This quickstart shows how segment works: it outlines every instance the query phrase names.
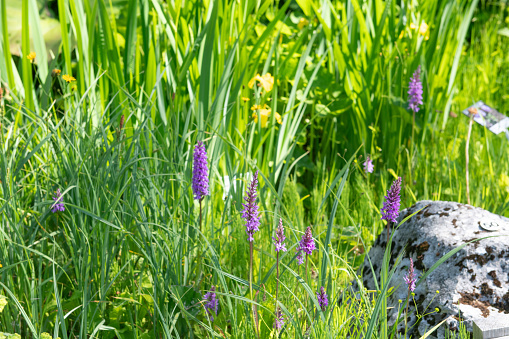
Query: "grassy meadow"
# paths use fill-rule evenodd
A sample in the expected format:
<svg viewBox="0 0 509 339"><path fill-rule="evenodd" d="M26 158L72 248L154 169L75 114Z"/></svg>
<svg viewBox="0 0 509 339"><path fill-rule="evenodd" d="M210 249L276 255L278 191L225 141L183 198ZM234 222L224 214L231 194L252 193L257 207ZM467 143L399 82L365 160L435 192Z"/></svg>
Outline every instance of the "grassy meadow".
<svg viewBox="0 0 509 339"><path fill-rule="evenodd" d="M386 192L396 178L402 177L401 209L425 199L459 201L509 217L509 140L474 123L469 136L469 118L460 112L480 99L505 114L509 113L509 3L505 0L293 0L185 0L0 0L0 148L0 338L141 338L404 338L387 324L386 303L391 269L386 262L378 291L363 291L355 297L351 282L362 282L357 269L385 224L380 213ZM259 171L256 203L261 221L252 243L252 280L250 276L250 247L242 214L244 197L255 171ZM209 194L199 201L193 198L193 159L197 142L204 142L208 159ZM424 103L415 115L408 108L408 83L420 65ZM298 266L296 248L307 227L311 226L317 249ZM285 228L287 252L275 252L273 240L280 218ZM204 295L214 289L218 304L217 314L208 315ZM279 331L273 327L276 304L286 321ZM329 305L322 309L316 294L324 286ZM373 160L374 173L366 173L362 166L368 156ZM58 188L65 210L54 213ZM469 338L464 329L449 338ZM467 191L467 143L469 152Z"/></svg>

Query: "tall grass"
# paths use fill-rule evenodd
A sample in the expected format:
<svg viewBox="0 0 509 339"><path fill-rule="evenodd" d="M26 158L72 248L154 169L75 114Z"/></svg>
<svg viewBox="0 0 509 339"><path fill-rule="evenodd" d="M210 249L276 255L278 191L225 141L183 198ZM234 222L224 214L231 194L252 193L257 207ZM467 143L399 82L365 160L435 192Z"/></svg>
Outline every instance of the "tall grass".
<svg viewBox="0 0 509 339"><path fill-rule="evenodd" d="M2 40L0 55L0 79L5 90L1 105L0 162L0 239L1 285L9 303L0 314L0 331L38 339L43 331L62 338L105 338L256 337L251 310L258 309L260 338L275 336L272 328L275 293L275 255L270 242L280 217L286 226L289 251L281 256L279 305L288 320L281 336L304 338L302 321L309 323L312 337L388 337L383 305L388 286L386 279L378 294L362 290L359 297L348 283L357 277L355 271L383 225L379 220L381 198L395 175L404 176L403 207L421 199L465 200L464 163L465 124L461 117L449 119L449 114L481 98L503 111L508 99L491 93L490 78L502 89L508 78L497 74L508 62L502 35L480 40L481 33L498 31L500 17L469 31L478 1L431 1L418 5L411 1L210 1L58 1L53 5L61 30L60 49L49 52L41 39L43 21L36 1L24 0L21 7L22 45L12 49L7 24L11 2L1 0ZM503 176L509 169L507 141L479 128L472 133L472 203L506 215L509 210L509 184ZM255 238L254 284L257 297L250 299L247 270L249 248L239 211L250 172L260 170L259 204L262 211L262 228ZM203 228L198 227L198 206L191 196L192 149L197 140L205 141L210 161L210 196L203 201ZM425 103L412 140L412 117L406 108L407 79L419 64L424 68ZM311 225L320 250L310 258L311 282L295 263L295 246L307 225ZM213 323L207 319L200 300L212 285L216 286L221 310ZM319 312L315 292L324 285L332 303L326 312ZM249 84L252 77L269 73L275 78L272 90ZM62 189L66 212L51 214L55 189ZM267 127L251 108L254 104L271 108ZM375 174L365 175L360 166L368 153L375 159ZM26 57L31 50L37 52L34 65ZM77 79L69 84L61 78L65 73ZM418 29L424 21L430 27L421 34ZM496 63L489 62L497 48ZM274 113L282 115L280 125Z"/></svg>

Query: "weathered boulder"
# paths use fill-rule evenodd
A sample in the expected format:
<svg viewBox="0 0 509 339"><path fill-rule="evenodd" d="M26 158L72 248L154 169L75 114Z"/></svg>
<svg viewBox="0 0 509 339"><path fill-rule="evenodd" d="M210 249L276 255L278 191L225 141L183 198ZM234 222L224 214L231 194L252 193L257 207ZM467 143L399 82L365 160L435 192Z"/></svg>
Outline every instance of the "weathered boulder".
<svg viewBox="0 0 509 339"><path fill-rule="evenodd" d="M396 288L388 300L389 312L390 325L394 324L397 317L399 299L405 301L408 291L403 279L407 272L411 257L415 264L415 272L419 277L428 270L445 254L469 241L487 236L502 235L502 236L485 239L467 245L436 269L414 292L417 311L423 317L417 318L414 303L410 303L409 316L409 327L413 326L409 334L414 338L418 338L449 315L454 316L429 338L444 338L445 326L454 331L458 326L458 312L465 321L468 330L472 332L472 321L479 317L496 316L509 324L509 235L509 219L472 206L454 202L432 201L420 201L412 207L401 212L397 223L417 211L420 211L404 223L395 231L392 246L391 266L402 249L407 251L390 284ZM375 271L378 277L386 244L387 235L385 229L375 242L369 253ZM375 290L372 271L366 258L362 267L364 287L370 290ZM398 330L403 330L405 325L401 324ZM434 312L435 308L439 309L438 313Z"/></svg>

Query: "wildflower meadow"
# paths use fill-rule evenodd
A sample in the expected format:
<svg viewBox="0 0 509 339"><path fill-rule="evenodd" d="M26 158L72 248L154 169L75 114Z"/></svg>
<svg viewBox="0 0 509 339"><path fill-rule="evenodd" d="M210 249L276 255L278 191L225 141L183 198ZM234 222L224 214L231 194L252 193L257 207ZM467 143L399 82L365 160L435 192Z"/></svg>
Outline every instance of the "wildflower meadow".
<svg viewBox="0 0 509 339"><path fill-rule="evenodd" d="M496 134L462 112L479 100L509 116L509 4L507 0L182 0L0 0L0 338L117 338L121 339L176 338L408 338L414 291L433 270L418 275L412 257L404 280L393 280L394 269L408 255L404 248L391 258L392 236L407 223L400 212L421 200L446 200L476 206L509 218L509 132ZM364 289L360 267L379 235L386 229L384 262L371 263L377 290ZM395 285L408 296L397 305L387 304ZM445 334L450 338L471 338L463 325ZM398 308L396 324L388 320L388 308ZM431 337L443 321L425 329Z"/></svg>

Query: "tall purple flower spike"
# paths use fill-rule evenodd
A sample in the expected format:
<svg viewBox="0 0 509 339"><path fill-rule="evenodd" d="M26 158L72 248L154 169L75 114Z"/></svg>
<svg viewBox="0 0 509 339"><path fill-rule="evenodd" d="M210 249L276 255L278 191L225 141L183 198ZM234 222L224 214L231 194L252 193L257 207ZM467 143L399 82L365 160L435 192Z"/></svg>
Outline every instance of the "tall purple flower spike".
<svg viewBox="0 0 509 339"><path fill-rule="evenodd" d="M408 94L408 108L415 113L419 112L419 105L423 105L423 88L422 83L420 77L421 68L419 65L411 78L410 78Z"/></svg>
<svg viewBox="0 0 509 339"><path fill-rule="evenodd" d="M259 230L260 220L259 214L258 207L256 203L257 194L258 178L258 171L256 171L246 193L244 199L246 203L243 203L244 208L242 216L246 223L246 232L248 235L248 241L250 242L254 241L253 234Z"/></svg>
<svg viewBox="0 0 509 339"><path fill-rule="evenodd" d="M284 228L282 223L282 219L280 218L279 224L276 230L276 237L273 237L276 252L283 251L287 251L286 246L284 242L286 238L284 234Z"/></svg>
<svg viewBox="0 0 509 339"><path fill-rule="evenodd" d="M56 202L52 210L53 213L61 212L65 211L65 209L62 196L60 190L61 189L57 189L55 198L54 196L53 199Z"/></svg>
<svg viewBox="0 0 509 339"><path fill-rule="evenodd" d="M326 309L328 305L328 298L323 286L322 286L319 292L316 293L318 302L323 313Z"/></svg>
<svg viewBox="0 0 509 339"><path fill-rule="evenodd" d="M297 258L298 262L299 265L303 263L304 261L303 252L308 255L312 254L313 250L316 250L316 248L314 240L312 236L312 231L310 226L308 226L305 233L302 237L297 248L298 254Z"/></svg>
<svg viewBox="0 0 509 339"><path fill-rule="evenodd" d="M283 326L285 322L285 320L283 314L279 308L278 309L276 312L275 319L274 318L273 328L274 328L279 331Z"/></svg>
<svg viewBox="0 0 509 339"><path fill-rule="evenodd" d="M412 292L415 290L416 286L417 277L414 273L414 266L412 258L410 258L410 265L409 270L407 274L404 278L405 283L408 285L408 289Z"/></svg>
<svg viewBox="0 0 509 339"><path fill-rule="evenodd" d="M195 147L194 154L193 170L192 187L195 200L202 200L204 196L209 195L209 181L208 176L207 153L204 144L200 141L198 141Z"/></svg>
<svg viewBox="0 0 509 339"><path fill-rule="evenodd" d="M371 158L369 157L371 156L367 156L367 158L365 162L363 163L364 171L367 173L372 173L374 169L374 166Z"/></svg>
<svg viewBox="0 0 509 339"><path fill-rule="evenodd" d="M217 317L219 303L217 297L216 299L215 286L210 287L210 291L205 294L203 298L204 298L204 306L208 316L211 322L215 321L214 320L214 313Z"/></svg>
<svg viewBox="0 0 509 339"><path fill-rule="evenodd" d="M383 206L381 210L382 215L381 219L383 220L395 222L399 214L400 203L401 177L400 177L392 183L391 188L387 192Z"/></svg>

